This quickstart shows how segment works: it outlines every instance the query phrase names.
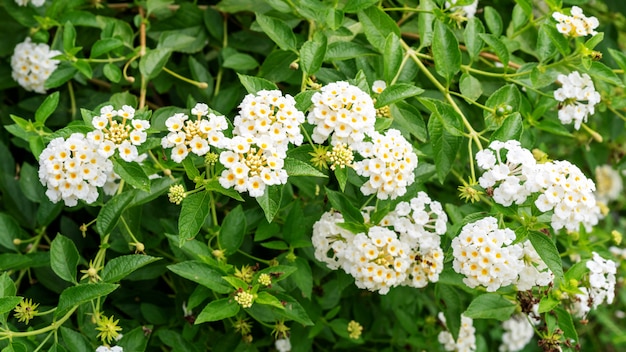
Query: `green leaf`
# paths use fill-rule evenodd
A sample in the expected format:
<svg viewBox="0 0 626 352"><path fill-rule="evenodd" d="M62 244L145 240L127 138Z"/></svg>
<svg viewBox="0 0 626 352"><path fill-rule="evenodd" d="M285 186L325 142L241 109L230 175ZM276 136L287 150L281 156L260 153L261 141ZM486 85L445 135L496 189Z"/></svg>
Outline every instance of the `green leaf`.
<svg viewBox="0 0 626 352"><path fill-rule="evenodd" d="M258 292L257 296L254 301L255 304L259 304L272 306L280 309L284 309L284 308L280 300L266 291L262 291Z"/></svg>
<svg viewBox="0 0 626 352"><path fill-rule="evenodd" d="M603 32L599 32L584 43L584 45L587 49L592 50L599 44L603 41L604 37L604 33Z"/></svg>
<svg viewBox="0 0 626 352"><path fill-rule="evenodd" d="M299 176L322 177L327 178L328 176L317 169L311 165L307 163L297 159L287 157L284 161L284 169L290 177L295 176Z"/></svg>
<svg viewBox="0 0 626 352"><path fill-rule="evenodd" d="M345 190L345 187L347 183L348 177L348 168L346 167L337 167L333 172L342 192L346 191Z"/></svg>
<svg viewBox="0 0 626 352"><path fill-rule="evenodd" d="M621 51L610 48L608 50L611 56L622 70L626 70L626 54L622 53Z"/></svg>
<svg viewBox="0 0 626 352"><path fill-rule="evenodd" d="M64 84L72 78L78 71L76 68L69 63L65 62L61 62L57 68L52 73L47 79L44 85L45 88L48 89L56 88Z"/></svg>
<svg viewBox="0 0 626 352"><path fill-rule="evenodd" d="M161 71L169 59L172 52L170 48L157 48L147 52L140 60L139 65L140 72L144 75L149 79L156 77Z"/></svg>
<svg viewBox="0 0 626 352"><path fill-rule="evenodd" d="M14 296L3 296L5 297L0 297L0 314L3 314L9 312L14 308L22 301L22 297Z"/></svg>
<svg viewBox="0 0 626 352"><path fill-rule="evenodd" d="M92 78L93 74L93 70L89 62L85 59L79 59L76 61L72 62L72 64L78 71L79 72L89 79Z"/></svg>
<svg viewBox="0 0 626 352"><path fill-rule="evenodd" d="M91 49L90 56L92 58L96 58L111 51L119 48L124 45L123 41L117 38L105 38L99 40L94 43Z"/></svg>
<svg viewBox="0 0 626 352"><path fill-rule="evenodd" d="M122 77L122 72L120 68L116 65L112 63L108 63L103 66L103 74L104 74L106 78L115 83L119 83Z"/></svg>
<svg viewBox="0 0 626 352"><path fill-rule="evenodd" d="M433 118L431 117L428 122L428 129L433 150L433 156L439 182L442 184L452 167L461 144L462 137L452 135L445 129L441 119Z"/></svg>
<svg viewBox="0 0 626 352"><path fill-rule="evenodd" d="M164 177L151 180L150 188L150 192L138 191L130 205L132 207L143 204L147 203L168 192L169 188L176 183L180 182L180 179L172 179L168 177Z"/></svg>
<svg viewBox="0 0 626 352"><path fill-rule="evenodd" d="M421 0L419 6L422 11L418 14L418 32L420 36L420 44L419 49L423 48L428 47L432 44L433 36L433 24L435 20L434 10L439 9L439 6L432 0Z"/></svg>
<svg viewBox="0 0 626 352"><path fill-rule="evenodd" d="M547 31L539 30L538 33L536 48L535 50L540 61L543 63L555 56L557 53L557 47L556 47Z"/></svg>
<svg viewBox="0 0 626 352"><path fill-rule="evenodd" d="M523 132L523 121L521 116L517 111L505 118L501 125L492 135L489 142L496 140L502 141L506 141L514 139L519 141Z"/></svg>
<svg viewBox="0 0 626 352"><path fill-rule="evenodd" d="M0 211L0 246L1 246L12 251L18 251L13 242L14 238L21 238L25 239L29 237L29 234L21 228L19 224L15 218L8 214Z"/></svg>
<svg viewBox="0 0 626 352"><path fill-rule="evenodd" d="M231 211L226 214L221 227L218 239L221 248L225 250L227 255L235 253L239 248L243 242L243 239L246 233L246 217L240 204Z"/></svg>
<svg viewBox="0 0 626 352"><path fill-rule="evenodd" d="M560 33L556 27L556 24L552 21L545 22L540 28L539 32L545 31L545 32L558 50L563 56L567 56L570 52L570 48L568 39L561 33Z"/></svg>
<svg viewBox="0 0 626 352"><path fill-rule="evenodd" d="M259 91L264 90L276 90L279 88L275 84L265 79L258 77L249 76L237 73L239 80L249 94L255 94Z"/></svg>
<svg viewBox="0 0 626 352"><path fill-rule="evenodd" d="M243 201L243 199L240 194L240 193L233 189L227 189L222 186L221 185L217 179L212 179L208 181L210 182L205 182L204 185L205 185L205 189L209 191L214 191L239 201Z"/></svg>
<svg viewBox="0 0 626 352"><path fill-rule="evenodd" d="M380 53L384 54L387 36L391 33L395 34L398 37L400 37L400 29L393 19L378 7L370 7L366 9L358 12L358 17L359 21L362 25L363 30L367 39Z"/></svg>
<svg viewBox="0 0 626 352"><path fill-rule="evenodd" d="M241 53L235 53L224 59L222 66L232 69L236 71L248 71L256 68L260 65L255 58L247 54Z"/></svg>
<svg viewBox="0 0 626 352"><path fill-rule="evenodd" d="M234 289L222 278L222 274L207 264L199 261L185 261L179 263L167 266L169 270L182 277L197 283L208 288L217 293L222 294L230 294Z"/></svg>
<svg viewBox="0 0 626 352"><path fill-rule="evenodd" d="M573 322L571 314L566 310L561 307L554 308L558 321L559 327L563 332L564 337L569 340L573 340L573 345L576 345L578 342L578 334L575 326Z"/></svg>
<svg viewBox="0 0 626 352"><path fill-rule="evenodd" d="M130 190L116 195L105 204L101 209L98 215L96 225L96 230L102 237L112 232L118 222L120 217L132 201L136 193L136 190Z"/></svg>
<svg viewBox="0 0 626 352"><path fill-rule="evenodd" d="M58 105L59 101L59 97L60 95L58 91L47 96L43 103L38 108L35 113L35 121L42 124L46 122L47 118L54 112Z"/></svg>
<svg viewBox="0 0 626 352"><path fill-rule="evenodd" d="M114 171L126 182L136 188L142 190L146 192L150 192L150 180L139 163L135 162L127 162L122 160L114 159L113 164Z"/></svg>
<svg viewBox="0 0 626 352"><path fill-rule="evenodd" d="M461 92L465 98L475 102L483 93L481 82L478 79L471 75L467 73L463 73L460 79L459 87Z"/></svg>
<svg viewBox="0 0 626 352"><path fill-rule="evenodd" d="M439 120L447 133L454 136L463 136L463 131L462 118L452 107L452 106L437 99L425 98L417 98L426 108L432 112L432 116Z"/></svg>
<svg viewBox="0 0 626 352"><path fill-rule="evenodd" d="M313 287L313 280L312 271L311 267L306 259L299 257L297 257L294 263L297 268L294 274L289 277L289 281L292 281L295 285L302 292L302 296L306 298L311 298L312 291Z"/></svg>
<svg viewBox="0 0 626 352"><path fill-rule="evenodd" d="M57 319L63 316L71 310L72 308L95 299L109 294L120 286L116 284L104 283L92 283L88 284L79 284L79 285L66 288L61 294L59 298L59 302L56 310L53 316Z"/></svg>
<svg viewBox="0 0 626 352"><path fill-rule="evenodd" d="M206 305L202 311L198 315L194 323L195 324L199 324L205 322L219 321L225 319L235 316L239 312L240 308L239 304L232 298L228 297L213 301Z"/></svg>
<svg viewBox="0 0 626 352"><path fill-rule="evenodd" d="M77 271L77 267L80 257L79 253L73 241L70 239L58 233L55 239L51 242L50 253L50 264L52 269L59 277L68 282L77 283L76 277Z"/></svg>
<svg viewBox="0 0 626 352"><path fill-rule="evenodd" d="M564 276L562 260L554 243L548 236L540 232L530 231L528 237L538 254L555 276L555 282L560 282Z"/></svg>
<svg viewBox="0 0 626 352"><path fill-rule="evenodd" d="M342 10L347 13L355 13L359 11L363 10L379 2L376 0L351 0L346 2Z"/></svg>
<svg viewBox="0 0 626 352"><path fill-rule="evenodd" d="M495 37L499 37L502 33L503 26L503 22L501 17L497 10L490 6L485 6L483 10L484 10L484 15L485 21L489 30Z"/></svg>
<svg viewBox="0 0 626 352"><path fill-rule="evenodd" d="M129 255L124 255L112 259L107 262L100 275L103 281L113 283L118 282L133 272L144 266L161 259L159 258L146 255L134 254Z"/></svg>
<svg viewBox="0 0 626 352"><path fill-rule="evenodd" d="M287 243L292 244L306 239L305 233L307 229L302 225L303 220L305 216L303 211L303 207L300 201L294 201L288 214L283 227L283 238Z"/></svg>
<svg viewBox="0 0 626 352"><path fill-rule="evenodd" d="M519 108L521 100L521 94L517 86L510 84L501 87L488 98L485 104L488 107L495 110L499 108L503 108L508 105L511 109L511 112L519 111ZM485 122L487 130L494 130L502 124L504 116L496 116L494 112L484 111Z"/></svg>
<svg viewBox="0 0 626 352"><path fill-rule="evenodd" d="M437 303L443 313L446 320L446 326L448 330L456 340L458 336L461 324L461 313L462 315L461 299L459 293L453 286L440 283L437 283L435 289L435 295L437 298Z"/></svg>
<svg viewBox="0 0 626 352"><path fill-rule="evenodd" d="M209 214L211 198L209 192L204 191L202 192L194 193L188 196L183 200L178 222L179 240L179 246L183 246L185 242L194 238L200 231L206 219Z"/></svg>
<svg viewBox="0 0 626 352"><path fill-rule="evenodd" d="M619 77L607 66L598 61L594 61L589 69L582 71L589 74L593 79L598 80L604 81L611 84L619 87L623 86L623 84Z"/></svg>
<svg viewBox="0 0 626 352"><path fill-rule="evenodd" d="M464 314L464 315L473 319L495 319L500 321L504 321L510 318L510 317L515 311L516 305L499 294L495 293L486 293L475 298L470 304Z"/></svg>
<svg viewBox="0 0 626 352"><path fill-rule="evenodd" d="M333 42L328 45L325 58L325 61L341 61L364 56L375 55L375 52L364 46L360 44L353 42L349 42L339 41L337 42Z"/></svg>
<svg viewBox="0 0 626 352"><path fill-rule="evenodd" d="M331 190L331 189L325 187L325 191L328 198L333 208L341 212L346 222L352 222L360 224L363 224L364 222L363 216L358 208L353 205L346 195L340 192Z"/></svg>
<svg viewBox="0 0 626 352"><path fill-rule="evenodd" d="M425 142L428 137L425 123L420 112L416 107L405 102L398 102L398 103L391 105L391 115L393 119L393 126L404 133L408 132L420 141Z"/></svg>
<svg viewBox="0 0 626 352"><path fill-rule="evenodd" d="M283 50L290 51L297 51L297 40L295 35L291 28L283 21L273 17L267 16L257 12L255 13L257 22L265 34Z"/></svg>
<svg viewBox="0 0 626 352"><path fill-rule="evenodd" d="M550 295L541 298L538 308L538 313L544 313L548 312L552 310L561 304L560 300L559 300L555 298Z"/></svg>
<svg viewBox="0 0 626 352"><path fill-rule="evenodd" d="M171 4L175 2L172 0L147 0L146 5L146 7L148 15L152 14L155 11L166 8Z"/></svg>
<svg viewBox="0 0 626 352"><path fill-rule="evenodd" d="M299 302L292 297L288 295L279 293L275 293L275 295L283 304L284 309L279 310L279 314L289 319L299 323L303 325L308 326L314 325L308 315L306 310L302 306Z"/></svg>
<svg viewBox="0 0 626 352"><path fill-rule="evenodd" d="M275 186L266 187L265 192L262 196L256 197L257 202L263 210L267 221L268 221L270 224L280 208L282 190L282 186L277 185Z"/></svg>
<svg viewBox="0 0 626 352"><path fill-rule="evenodd" d="M195 42L197 38L187 33L184 33L180 31L165 31L160 35L157 47L158 48L168 49L172 51L184 52L191 51L191 47Z"/></svg>
<svg viewBox="0 0 626 352"><path fill-rule="evenodd" d="M148 326L141 325L129 331L124 330L123 336L116 344L123 347L126 351L134 351L141 352L145 351L150 337L149 333L152 329L152 325L146 325ZM75 349L74 351L82 350L80 349Z"/></svg>
<svg viewBox="0 0 626 352"><path fill-rule="evenodd" d="M60 329L64 345L71 351L90 351L91 347L86 337L80 333L62 325Z"/></svg>
<svg viewBox="0 0 626 352"><path fill-rule="evenodd" d="M390 33L387 37L385 43L383 55L384 64L383 67L383 77L386 82L392 82L396 76L401 66L403 57L403 52L401 46L400 38L394 33Z"/></svg>
<svg viewBox="0 0 626 352"><path fill-rule="evenodd" d="M76 31L73 25L70 21L67 21L63 26L63 48L65 52L72 52L75 47L76 35Z"/></svg>
<svg viewBox="0 0 626 352"><path fill-rule="evenodd" d="M466 25L464 32L464 39L466 48L471 60L474 61L478 56L482 50L484 42L483 41L479 34L485 33L485 28L480 19L474 17L469 19Z"/></svg>
<svg viewBox="0 0 626 352"><path fill-rule="evenodd" d="M479 35L483 41L487 43L493 50L498 57L500 61L504 66L505 68L508 67L510 56L509 52L505 44L496 36L492 34L488 34L480 33Z"/></svg>
<svg viewBox="0 0 626 352"><path fill-rule="evenodd" d="M320 69L327 51L327 40L325 35L321 32L317 32L311 41L310 39L304 43L300 49L300 64L303 71L309 75L313 75Z"/></svg>
<svg viewBox="0 0 626 352"><path fill-rule="evenodd" d="M450 84L455 74L460 71L461 65L461 55L458 42L454 34L447 25L438 20L435 22L433 36L434 40L432 44L433 57L435 62L435 71L446 80L447 85Z"/></svg>
<svg viewBox="0 0 626 352"><path fill-rule="evenodd" d="M393 85L386 88L379 96L376 100L375 108L379 108L385 106L390 105L397 102L402 101L414 96L422 94L424 90L411 84L403 83L398 83Z"/></svg>

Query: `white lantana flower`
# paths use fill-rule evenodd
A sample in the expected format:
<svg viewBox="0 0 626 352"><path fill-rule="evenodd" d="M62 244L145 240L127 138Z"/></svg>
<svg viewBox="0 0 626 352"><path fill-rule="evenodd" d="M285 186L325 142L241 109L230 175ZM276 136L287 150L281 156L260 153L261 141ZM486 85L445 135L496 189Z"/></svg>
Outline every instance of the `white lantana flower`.
<svg viewBox="0 0 626 352"><path fill-rule="evenodd" d="M504 330L502 337L502 343L499 348L499 352L516 352L522 350L530 342L534 335L534 329L527 316L522 313L518 313L502 323L502 326Z"/></svg>
<svg viewBox="0 0 626 352"><path fill-rule="evenodd" d="M471 352L476 350L476 342L475 329L473 326L473 319L465 316L466 315L461 315L461 326L458 334L458 338L455 340L451 333L447 331L441 331L438 336L439 343L443 345L444 349L447 351ZM446 321L444 315L441 311L438 315L439 320L445 325Z"/></svg>
<svg viewBox="0 0 626 352"><path fill-rule="evenodd" d="M585 73L581 74L575 71L566 76L562 74L558 75L557 79L563 86L554 92L554 98L561 103L558 113L558 117L562 124L567 124L574 123L574 127L577 131L583 122L587 122L588 116L593 115L595 111L595 105L600 102L601 98L599 93L595 89L594 84L589 75Z"/></svg>
<svg viewBox="0 0 626 352"><path fill-rule="evenodd" d="M600 202L607 203L618 198L623 189L623 183L621 175L609 165L603 165L601 166L597 166L595 170L596 188L595 196Z"/></svg>
<svg viewBox="0 0 626 352"><path fill-rule="evenodd" d="M13 56L11 57L12 77L21 86L27 90L43 94L47 93L44 85L49 76L55 71L60 61L51 58L61 54L61 52L54 50L50 50L50 47L46 44L41 43L37 44L33 43L28 36L24 42L20 43L15 47Z"/></svg>
<svg viewBox="0 0 626 352"><path fill-rule="evenodd" d="M577 6L573 6L570 11L571 17L559 12L553 12L552 17L558 22L556 26L558 31L566 36L575 37L591 35L593 36L597 34L595 30L599 25L599 20L595 17L585 17L581 8Z"/></svg>

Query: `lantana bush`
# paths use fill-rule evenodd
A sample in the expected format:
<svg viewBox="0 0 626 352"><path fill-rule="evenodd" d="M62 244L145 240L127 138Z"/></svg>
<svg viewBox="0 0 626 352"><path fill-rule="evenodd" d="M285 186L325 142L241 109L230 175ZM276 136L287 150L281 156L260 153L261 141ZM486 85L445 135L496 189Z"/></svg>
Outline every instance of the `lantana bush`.
<svg viewBox="0 0 626 352"><path fill-rule="evenodd" d="M626 293L623 289L626 252L621 239L626 227L622 178L626 169L626 85L626 4L617 0L224 0L220 1L162 0L0 0L0 78L0 349L4 352L29 351L336 351L616 351L626 348Z"/></svg>

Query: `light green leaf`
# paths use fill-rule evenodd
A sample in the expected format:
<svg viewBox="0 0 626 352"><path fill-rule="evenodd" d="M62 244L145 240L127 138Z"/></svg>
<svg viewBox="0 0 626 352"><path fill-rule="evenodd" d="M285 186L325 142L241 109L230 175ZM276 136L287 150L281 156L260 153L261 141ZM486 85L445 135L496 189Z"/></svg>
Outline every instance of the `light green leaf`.
<svg viewBox="0 0 626 352"><path fill-rule="evenodd" d="M355 13L359 11L363 10L379 2L377 1L379 0L349 0L351 1L346 1L346 2L342 9L345 13Z"/></svg>
<svg viewBox="0 0 626 352"><path fill-rule="evenodd" d="M481 83L478 79L471 75L467 73L463 73L460 79L460 90L464 97L472 101L476 101L482 94L483 92Z"/></svg>
<svg viewBox="0 0 626 352"><path fill-rule="evenodd" d="M461 116L448 104L436 99L426 98L417 98L426 108L432 112L432 116L439 120L447 133L454 136L463 136L463 128Z"/></svg>
<svg viewBox="0 0 626 352"><path fill-rule="evenodd" d="M62 325L60 329L64 345L71 351L88 351L92 349L86 337L80 333Z"/></svg>
<svg viewBox="0 0 626 352"><path fill-rule="evenodd" d="M486 6L482 9L484 10L484 15L485 21L489 30L495 37L499 37L502 33L503 27L503 22L501 17L497 10L490 6Z"/></svg>
<svg viewBox="0 0 626 352"><path fill-rule="evenodd" d="M496 140L502 141L506 141L514 139L519 141L523 132L523 121L521 116L517 111L505 118L501 125L493 134L490 139L490 142Z"/></svg>
<svg viewBox="0 0 626 352"><path fill-rule="evenodd" d="M275 84L265 79L258 77L249 76L237 73L238 76L241 83L247 91L247 92L251 94L255 94L259 91L264 90L276 90L279 88Z"/></svg>
<svg viewBox="0 0 626 352"><path fill-rule="evenodd" d="M231 188L227 189L222 186L217 179L212 179L208 182L205 182L204 185L205 185L205 189L209 191L214 191L239 201L243 201L243 198L242 198L240 193L235 190Z"/></svg>
<svg viewBox="0 0 626 352"><path fill-rule="evenodd" d="M227 294L232 292L233 288L222 278L222 274L207 264L199 261L186 261L167 266L169 270L182 277L197 283L208 288L217 293L222 294Z"/></svg>
<svg viewBox="0 0 626 352"><path fill-rule="evenodd" d="M167 62L172 53L171 49L167 48L157 48L147 52L144 56L141 57L139 65L140 72L148 78L150 79L156 77L161 71Z"/></svg>
<svg viewBox="0 0 626 352"><path fill-rule="evenodd" d="M257 202L263 210L267 221L268 221L270 224L280 208L281 197L282 191L282 186L271 186L266 188L265 192L262 196L256 197Z"/></svg>
<svg viewBox="0 0 626 352"><path fill-rule="evenodd" d="M57 68L52 73L47 79L44 85L45 88L48 89L56 88L62 85L71 79L79 71L75 67L70 64L72 63L65 62L61 62Z"/></svg>
<svg viewBox="0 0 626 352"><path fill-rule="evenodd" d="M147 0L146 5L146 7L148 15L152 14L153 12L167 7L175 1L172 0Z"/></svg>
<svg viewBox="0 0 626 352"><path fill-rule="evenodd" d="M107 262L100 275L103 281L113 283L118 282L133 272L142 267L156 261L162 259L146 255L134 254L130 255L124 255L112 259Z"/></svg>
<svg viewBox="0 0 626 352"><path fill-rule="evenodd" d="M268 35L282 50L291 51L297 51L297 40L293 31L285 22L276 18L264 15L260 13L255 13L257 22L260 26L264 33Z"/></svg>
<svg viewBox="0 0 626 352"><path fill-rule="evenodd" d="M47 118L54 112L58 105L59 101L59 97L60 95L58 91L47 96L43 103L38 108L35 113L35 121L42 124L46 122Z"/></svg>
<svg viewBox="0 0 626 352"><path fill-rule="evenodd" d="M104 283L92 283L88 284L79 284L79 285L66 288L61 294L59 298L59 302L56 310L54 313L54 317L58 319L70 311L72 308L95 299L109 294L120 286L116 284Z"/></svg>
<svg viewBox="0 0 626 352"><path fill-rule="evenodd" d="M221 227L218 239L221 248L226 251L227 256L228 255L235 253L239 248L243 242L243 239L246 233L246 217L240 204L231 211L226 214Z"/></svg>
<svg viewBox="0 0 626 352"><path fill-rule="evenodd" d="M57 235L51 243L50 252L50 264L52 269L59 277L68 282L77 283L76 277L77 271L77 267L80 257L79 253L73 241L70 239L58 233Z"/></svg>
<svg viewBox="0 0 626 352"><path fill-rule="evenodd" d="M262 291L258 292L257 296L254 301L254 304L258 304L267 305L275 307L279 309L284 309L283 305L282 305L280 300L266 291Z"/></svg>
<svg viewBox="0 0 626 352"><path fill-rule="evenodd" d="M546 22L540 27L539 32L545 31L545 32L558 50L563 56L567 56L570 52L570 48L568 39L561 33L558 30L555 23L551 21Z"/></svg>
<svg viewBox="0 0 626 352"><path fill-rule="evenodd" d="M435 69L437 73L445 79L447 84L450 84L455 74L460 71L461 65L461 55L458 42L454 34L447 25L437 19L434 26L432 49L435 62Z"/></svg>
<svg viewBox="0 0 626 352"><path fill-rule="evenodd" d="M348 177L348 168L346 167L340 168L342 167L337 167L333 172L342 192L346 191L345 190L345 187L347 183Z"/></svg>
<svg viewBox="0 0 626 352"><path fill-rule="evenodd" d="M196 37L189 34L178 31L165 31L160 35L158 43L156 48L162 49L166 49L172 51L177 51L184 52L188 51L192 44L196 42Z"/></svg>
<svg viewBox="0 0 626 352"><path fill-rule="evenodd" d="M358 18L363 27L366 37L373 47L377 49L380 53L384 53L387 36L391 33L395 34L398 37L400 37L400 29L393 19L378 7L370 7L366 9L358 12Z"/></svg>
<svg viewBox="0 0 626 352"><path fill-rule="evenodd" d="M259 62L251 56L247 54L241 53L236 53L229 56L223 61L222 66L232 69L236 71L246 71L254 69L259 66Z"/></svg>
<svg viewBox="0 0 626 352"><path fill-rule="evenodd" d="M354 42L350 42L338 41L329 44L326 52L325 61L341 61L364 56L374 55L377 54L365 46Z"/></svg>
<svg viewBox="0 0 626 352"><path fill-rule="evenodd" d="M540 232L530 231L528 237L538 254L555 276L555 282L560 282L564 276L562 260L554 243L548 236Z"/></svg>
<svg viewBox="0 0 626 352"><path fill-rule="evenodd" d="M425 123L419 110L414 106L404 102L398 102L398 103L391 105L391 115L393 119L392 127L396 128L404 133L408 132L409 133L422 142L426 141L428 137Z"/></svg>
<svg viewBox="0 0 626 352"><path fill-rule="evenodd" d="M240 308L239 304L232 298L228 297L210 302L198 315L194 323L195 324L199 324L205 322L219 321L225 319L235 316L239 312Z"/></svg>
<svg viewBox="0 0 626 352"><path fill-rule="evenodd" d="M178 223L179 237L179 246L183 246L185 242L194 238L200 231L206 219L209 214L211 198L209 192L204 191L202 192L194 193L188 196L183 200Z"/></svg>
<svg viewBox="0 0 626 352"><path fill-rule="evenodd" d="M593 61L590 68L588 70L582 71L589 74L593 79L598 80L604 81L611 84L619 87L623 86L623 84L619 77L614 73L612 69L598 61Z"/></svg>
<svg viewBox="0 0 626 352"><path fill-rule="evenodd" d="M22 301L22 297L14 296L3 296L5 297L0 297L0 314L3 314L9 312L14 308Z"/></svg>
<svg viewBox="0 0 626 352"><path fill-rule="evenodd" d="M287 157L284 161L284 168L287 173L290 177L295 176L303 176L320 177L327 178L328 176L317 169L311 165L307 163L297 159Z"/></svg>
<svg viewBox="0 0 626 352"><path fill-rule="evenodd" d="M116 65L112 63L108 63L103 66L103 74L104 74L106 78L115 83L119 83L122 77L122 72L120 68Z"/></svg>
<svg viewBox="0 0 626 352"><path fill-rule="evenodd" d="M431 116L428 122L428 129L433 150L433 156L439 182L442 184L450 171L456 159L456 156L461 144L462 137L450 134L444 127L442 120Z"/></svg>
<svg viewBox="0 0 626 352"><path fill-rule="evenodd" d="M563 335L565 338L573 340L573 345L576 345L578 342L578 334L575 326L573 322L571 314L566 310L561 307L554 308L559 324L559 328L563 331Z"/></svg>
<svg viewBox="0 0 626 352"><path fill-rule="evenodd" d="M283 304L284 309L278 311L280 315L306 326L312 326L313 324L306 311L299 302L292 297L288 295L279 293L275 293L275 295Z"/></svg>
<svg viewBox="0 0 626 352"><path fill-rule="evenodd" d="M285 279L297 271L297 267L289 265L277 265L275 266L271 266L259 271L255 274L255 278L258 278L262 274L270 274L272 278L272 283L281 281Z"/></svg>
<svg viewBox="0 0 626 352"><path fill-rule="evenodd" d="M475 298L470 304L464 314L464 315L473 319L495 319L500 321L504 321L510 318L510 317L515 311L516 305L499 294L495 293L486 293Z"/></svg>
<svg viewBox="0 0 626 352"><path fill-rule="evenodd" d="M501 87L489 97L485 103L486 106L497 111L498 108L504 108L510 107L509 111L511 113L519 111L519 108L521 100L521 94L517 86L510 84ZM484 111L485 122L487 130L493 130L499 127L502 123L503 119L507 114L497 116L495 112Z"/></svg>
<svg viewBox="0 0 626 352"><path fill-rule="evenodd" d="M400 38L394 33L390 33L386 38L383 56L384 63L383 68L383 77L386 82L392 82L396 76L401 66L403 57L403 52L401 47Z"/></svg>
<svg viewBox="0 0 626 352"><path fill-rule="evenodd" d="M126 182L136 188L142 190L146 192L150 192L150 180L147 175L144 171L142 167L136 162L127 162L122 160L114 159L113 162L114 171Z"/></svg>
<svg viewBox="0 0 626 352"><path fill-rule="evenodd" d="M403 83L397 83L386 88L379 96L376 101L375 107L378 108L393 104L394 103L405 100L411 97L422 94L424 90L411 84Z"/></svg>
<svg viewBox="0 0 626 352"><path fill-rule="evenodd" d="M420 36L420 49L430 46L432 44L433 36L433 24L435 20L434 10L440 7L432 0L422 0L419 5L421 10L418 16L418 32Z"/></svg>
<svg viewBox="0 0 626 352"><path fill-rule="evenodd" d="M68 21L63 25L63 48L65 52L72 52L75 47L76 35L76 31L72 23Z"/></svg>
<svg viewBox="0 0 626 352"><path fill-rule="evenodd" d="M99 40L95 42L91 48L90 57L92 58L96 58L111 51L121 47L125 44L119 38L105 38Z"/></svg>
<svg viewBox="0 0 626 352"><path fill-rule="evenodd" d="M97 232L102 236L109 234L114 229L118 222L120 217L132 201L136 193L136 190L130 190L116 195L103 206L100 211L97 218L96 227Z"/></svg>
<svg viewBox="0 0 626 352"><path fill-rule="evenodd" d="M302 70L309 75L315 74L321 66L326 54L327 46L327 40L325 35L321 32L317 32L311 41L310 39L304 43L300 49L300 62Z"/></svg>
<svg viewBox="0 0 626 352"><path fill-rule="evenodd" d="M505 68L508 67L510 56L509 52L506 46L499 38L492 34L488 34L480 33L479 35L494 51L498 57Z"/></svg>
<svg viewBox="0 0 626 352"><path fill-rule="evenodd" d="M474 61L478 56L482 50L484 42L483 41L479 34L486 32L484 26L478 17L473 17L468 20L464 32L464 39L466 48L471 60Z"/></svg>

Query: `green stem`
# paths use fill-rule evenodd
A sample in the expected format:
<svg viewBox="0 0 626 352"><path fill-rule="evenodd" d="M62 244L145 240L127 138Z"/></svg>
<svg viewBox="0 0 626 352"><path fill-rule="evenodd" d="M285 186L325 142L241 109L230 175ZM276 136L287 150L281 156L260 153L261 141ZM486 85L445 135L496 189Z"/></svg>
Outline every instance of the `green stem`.
<svg viewBox="0 0 626 352"><path fill-rule="evenodd" d="M210 209L212 218L213 226L217 226L219 225L216 213L216 208L215 199L212 191L208 191L210 199Z"/></svg>
<svg viewBox="0 0 626 352"><path fill-rule="evenodd" d="M418 8L400 7L392 7L390 8L383 8L382 10L386 12L398 11L405 12L425 13L433 13L432 11L428 10L423 10Z"/></svg>
<svg viewBox="0 0 626 352"><path fill-rule="evenodd" d="M270 265L270 261L259 258L247 253L247 252L241 250L237 250L237 252L249 258L264 264L269 266Z"/></svg>
<svg viewBox="0 0 626 352"><path fill-rule="evenodd" d="M135 237L129 226L126 221L124 217L125 216L120 216L120 221L121 219L122 223L130 236L134 243L139 243L139 242Z"/></svg>
<svg viewBox="0 0 626 352"><path fill-rule="evenodd" d="M180 80L193 85L200 89L206 89L209 85L205 82L201 82L190 79L179 74L171 70L164 66L163 71Z"/></svg>
<svg viewBox="0 0 626 352"><path fill-rule="evenodd" d="M73 86L71 81L72 80L68 81L68 91L70 98L70 113L72 121L74 119L76 115L77 109L74 91Z"/></svg>
<svg viewBox="0 0 626 352"><path fill-rule="evenodd" d="M25 337L34 336L50 331L56 330L71 317L72 314L77 310L78 306L75 306L67 313L61 318L51 323L50 325L40 329L31 330L22 332L16 332L8 330L0 331L0 340L7 339L11 339L21 337Z"/></svg>
<svg viewBox="0 0 626 352"><path fill-rule="evenodd" d="M465 101L469 103L477 106L482 109L491 113L495 113L495 109L494 108L490 108L476 101L469 99L462 94L454 91L450 91L450 94L457 96L464 99Z"/></svg>

